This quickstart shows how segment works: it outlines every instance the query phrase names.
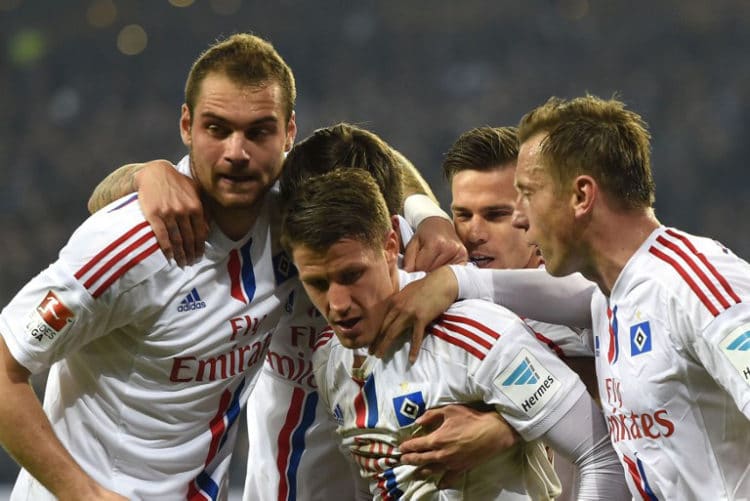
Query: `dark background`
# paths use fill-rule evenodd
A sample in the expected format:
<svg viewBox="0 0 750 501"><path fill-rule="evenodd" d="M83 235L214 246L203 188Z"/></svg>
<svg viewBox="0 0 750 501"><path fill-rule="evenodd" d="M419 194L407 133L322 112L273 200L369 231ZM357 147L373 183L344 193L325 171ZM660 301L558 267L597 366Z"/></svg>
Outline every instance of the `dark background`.
<svg viewBox="0 0 750 501"><path fill-rule="evenodd" d="M746 138L750 113L750 3L745 0L454 0L308 1L190 0L0 0L0 193L0 305L4 305L26 281L53 260L71 232L86 216L85 202L98 181L120 164L154 158L180 159L184 151L177 129L185 76L194 58L216 38L247 30L271 40L296 73L298 88L297 121L302 139L316 128L340 121L355 122L380 134L419 166L447 210L450 197L438 170L444 153L461 132L475 126L516 124L522 114L551 96L572 97L588 92L607 98L615 93L649 122L653 137L653 162L657 184L657 216L665 224L718 239L742 257L750 258L750 234L746 217L750 212L747 165L750 149ZM11 482L18 468L0 452L0 482ZM243 464L238 464L233 483L241 484Z"/></svg>

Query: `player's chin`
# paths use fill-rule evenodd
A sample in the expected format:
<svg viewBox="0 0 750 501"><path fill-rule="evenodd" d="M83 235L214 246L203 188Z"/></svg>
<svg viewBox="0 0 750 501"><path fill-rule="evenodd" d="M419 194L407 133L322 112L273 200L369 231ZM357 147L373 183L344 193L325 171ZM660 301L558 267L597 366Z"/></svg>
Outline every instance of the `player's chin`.
<svg viewBox="0 0 750 501"><path fill-rule="evenodd" d="M235 192L222 194L219 198L222 206L228 209L237 209L252 208L265 194L269 190L256 189L250 190L240 193Z"/></svg>

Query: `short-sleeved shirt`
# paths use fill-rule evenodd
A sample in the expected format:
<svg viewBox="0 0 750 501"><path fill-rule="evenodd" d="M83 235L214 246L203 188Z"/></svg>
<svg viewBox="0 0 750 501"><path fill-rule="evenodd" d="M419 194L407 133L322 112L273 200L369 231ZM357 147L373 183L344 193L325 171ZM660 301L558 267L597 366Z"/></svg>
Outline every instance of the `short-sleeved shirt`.
<svg viewBox="0 0 750 501"><path fill-rule="evenodd" d="M368 357L360 368L352 369L355 351L344 348L330 330L325 332L314 355L315 371L322 402L337 423L343 446L358 463L361 475L369 480L371 496L377 499L403 498L408 499L444 499L462 495L468 499L517 499L525 494L522 467L516 448L482 467L482 472L469 472L463 493L445 490L438 493L434 480L415 479L415 467L400 463L398 444L418 431L415 420L427 409L454 403L484 403L494 407L527 442L539 438L567 413L585 391L583 383L558 357L541 345L520 318L503 307L479 299L456 302L439 319L425 338L417 361L412 365L408 360L410 341L395 348L394 354L383 359ZM407 274L399 272L403 282Z"/></svg>
<svg viewBox="0 0 750 501"><path fill-rule="evenodd" d="M237 430L236 419L246 402L264 360L272 332L280 318L283 299L287 298L288 260L273 240L269 216L278 212L274 195L268 194L253 229L239 241L232 241L214 227L209 237L203 259L183 270L164 258L134 196L114 202L85 221L72 236L56 262L29 282L0 313L0 331L14 358L34 374L50 368L43 406L58 437L85 471L104 486L133 499L182 499L194 495L213 500L227 494L227 472ZM11 499L54 499L23 469Z"/></svg>
<svg viewBox="0 0 750 501"><path fill-rule="evenodd" d="M612 441L625 469L630 489L635 497L651 500L720 500L750 498L750 266L716 241L690 235L672 228L660 227L653 232L627 263L613 287L609 299L597 290L592 302L599 390Z"/></svg>

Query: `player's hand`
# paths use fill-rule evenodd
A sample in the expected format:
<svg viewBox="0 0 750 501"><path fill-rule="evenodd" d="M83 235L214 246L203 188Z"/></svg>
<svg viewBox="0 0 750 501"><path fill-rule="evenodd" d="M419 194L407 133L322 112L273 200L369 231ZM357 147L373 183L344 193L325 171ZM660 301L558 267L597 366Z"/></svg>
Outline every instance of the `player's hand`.
<svg viewBox="0 0 750 501"><path fill-rule="evenodd" d="M424 478L444 472L439 484L440 489L449 487L468 470L517 444L520 438L515 430L495 411L481 411L462 405L451 405L444 407L428 410L415 421L425 429L432 430L428 434L405 440L399 447L402 453L401 463L419 466L418 473Z"/></svg>
<svg viewBox="0 0 750 501"><path fill-rule="evenodd" d="M417 228L414 236L406 247L403 261L404 271L431 271L445 264L457 264L466 263L468 259L468 252L456 234L453 223L444 218L435 216L426 218Z"/></svg>
<svg viewBox="0 0 750 501"><path fill-rule="evenodd" d="M423 278L410 283L401 290L393 295L386 301L384 318L379 335L369 349L370 353L378 357L382 358L396 339L411 330L412 341L409 358L412 363L416 360L427 327L456 300L458 293L458 284L454 274L448 267L444 266L428 274Z"/></svg>
<svg viewBox="0 0 750 501"><path fill-rule="evenodd" d="M135 177L138 188L139 200L146 219L152 227L158 242L167 259L174 259L180 267L192 264L203 255L205 241L208 234L208 221L201 203L197 182L179 173L170 163L163 160L156 160L145 164Z"/></svg>

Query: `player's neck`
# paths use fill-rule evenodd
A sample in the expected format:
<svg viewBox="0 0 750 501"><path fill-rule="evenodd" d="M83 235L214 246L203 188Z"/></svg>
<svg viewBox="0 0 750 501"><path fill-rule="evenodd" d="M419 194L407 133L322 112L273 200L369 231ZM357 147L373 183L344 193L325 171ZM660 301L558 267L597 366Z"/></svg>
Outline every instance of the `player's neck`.
<svg viewBox="0 0 750 501"><path fill-rule="evenodd" d="M654 230L660 226L652 209L633 212L619 212L610 214L610 218L599 229L591 240L591 258L588 269L583 270L583 275L597 283L604 294L608 297L624 267L630 259Z"/></svg>
<svg viewBox="0 0 750 501"><path fill-rule="evenodd" d="M250 208L245 207L243 208L230 209L222 207L213 207L211 211L213 225L215 223L227 237L233 240L240 240L251 230L257 219L260 210L262 206L262 197Z"/></svg>

